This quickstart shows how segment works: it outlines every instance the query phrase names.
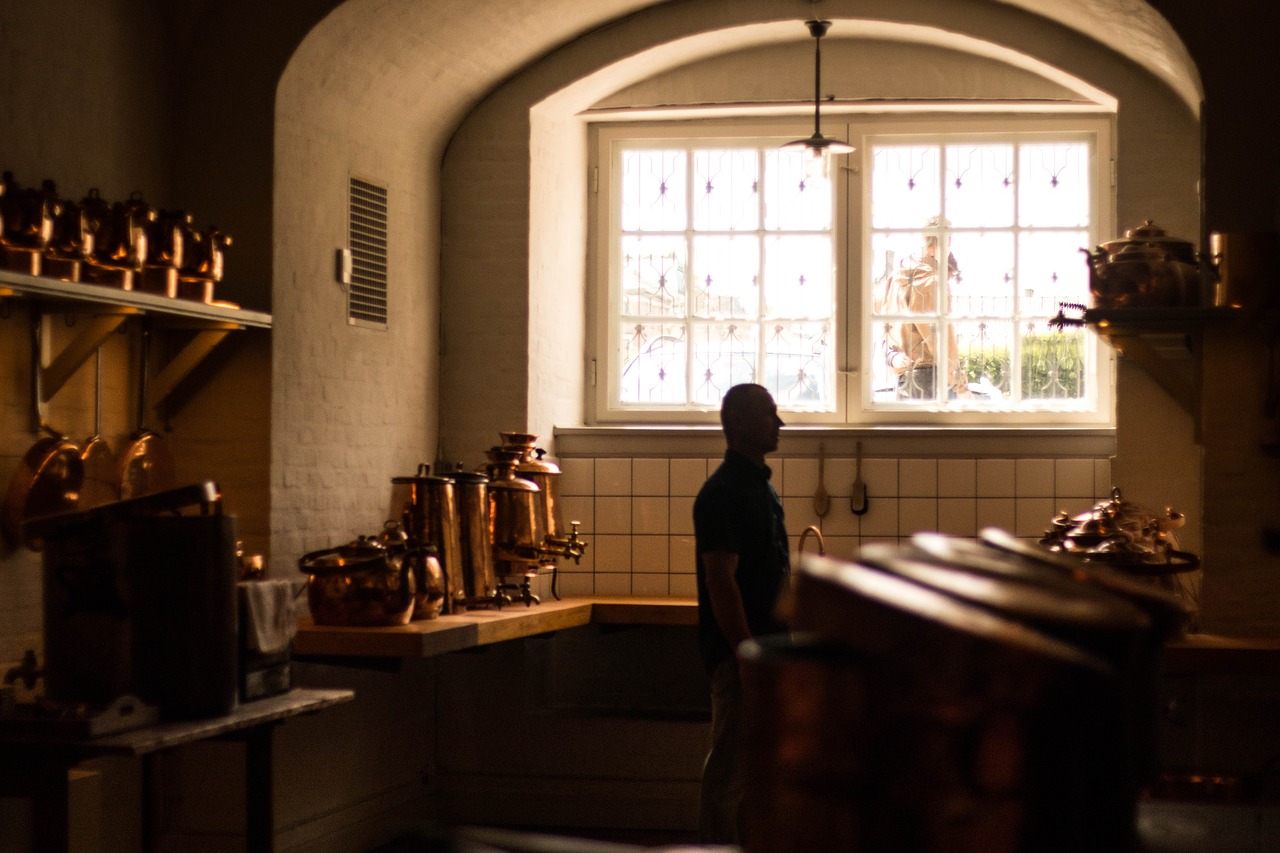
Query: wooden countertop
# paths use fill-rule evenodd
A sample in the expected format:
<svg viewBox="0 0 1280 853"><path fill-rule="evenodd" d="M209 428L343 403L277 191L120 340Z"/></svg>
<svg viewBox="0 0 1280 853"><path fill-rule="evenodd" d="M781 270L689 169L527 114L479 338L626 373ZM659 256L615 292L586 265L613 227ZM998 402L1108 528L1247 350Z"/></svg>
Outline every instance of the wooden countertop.
<svg viewBox="0 0 1280 853"><path fill-rule="evenodd" d="M1197 633L1166 642L1161 661L1164 673L1194 673L1280 675L1280 638L1243 638Z"/></svg>
<svg viewBox="0 0 1280 853"><path fill-rule="evenodd" d="M318 626L305 619L299 626L294 645L294 655L304 656L420 658L591 624L695 625L697 617L696 599L689 597L616 597L596 596L548 600L538 604L513 603L500 609L474 609L458 614L411 622L405 626L370 627Z"/></svg>
<svg viewBox="0 0 1280 853"><path fill-rule="evenodd" d="M318 626L306 621L300 624L294 647L295 655L325 657L420 658L591 624L636 625L697 625L697 606L694 597L653 597L593 596L550 600L532 606L517 602L500 609L481 609L393 627L352 627ZM1197 632L1166 643L1160 666L1165 673L1206 673L1280 675L1280 638L1234 638Z"/></svg>

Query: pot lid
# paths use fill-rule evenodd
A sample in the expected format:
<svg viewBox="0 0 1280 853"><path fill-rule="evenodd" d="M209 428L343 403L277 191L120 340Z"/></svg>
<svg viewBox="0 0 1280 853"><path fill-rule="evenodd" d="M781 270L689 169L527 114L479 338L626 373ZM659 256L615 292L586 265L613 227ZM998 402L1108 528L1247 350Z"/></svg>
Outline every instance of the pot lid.
<svg viewBox="0 0 1280 853"><path fill-rule="evenodd" d="M392 483L397 485L410 484L418 484L446 482L453 482L452 476L438 475L434 475L430 473L430 464L423 463L418 466L418 472L414 475L397 476L392 478Z"/></svg>
<svg viewBox="0 0 1280 853"><path fill-rule="evenodd" d="M1165 229L1155 224L1152 219L1145 219L1142 225L1126 230L1124 238L1104 242L1101 247L1109 254L1113 255L1131 247L1186 255L1194 250L1190 241L1168 235Z"/></svg>
<svg viewBox="0 0 1280 853"><path fill-rule="evenodd" d="M961 562L951 561L947 563L927 561L909 552L900 552L892 546L873 543L860 548L859 559L861 563L896 575L971 604L987 608L1008 618L1023 620L1052 634L1068 627L1081 630L1126 631L1142 630L1150 625L1147 617L1139 610L1123 600L1080 585L1074 587L1028 580L1028 576L984 571Z"/></svg>
<svg viewBox="0 0 1280 853"><path fill-rule="evenodd" d="M356 540L345 545L304 554L298 561L300 571L311 574L348 573L386 566L387 549L378 541L362 536Z"/></svg>

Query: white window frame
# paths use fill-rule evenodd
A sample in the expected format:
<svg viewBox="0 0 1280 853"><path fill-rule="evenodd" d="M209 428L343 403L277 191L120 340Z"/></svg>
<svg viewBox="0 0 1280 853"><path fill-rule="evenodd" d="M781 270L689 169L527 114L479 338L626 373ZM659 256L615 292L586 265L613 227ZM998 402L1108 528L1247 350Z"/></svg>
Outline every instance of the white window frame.
<svg viewBox="0 0 1280 853"><path fill-rule="evenodd" d="M857 151L832 160L834 201L836 282L835 365L839 378L834 412L785 411L782 416L790 424L840 427L893 425L951 427L1005 426L1114 428L1114 356L1111 349L1090 332L1085 341L1094 364L1095 407L1088 411L962 411L946 407L905 410L900 407L871 408L867 372L860 369L864 330L863 304L869 304L873 260L865 246L870 231L862 227L869 211L870 142L878 138L1004 135L1015 133L1090 135L1092 139L1093 197L1091 247L1100 235L1112 233L1115 216L1114 153L1114 119L1110 114L1058 116L1014 114L1007 115L831 116L824 115L824 133L852 141ZM673 409L615 406L611 358L616 352L616 265L612 255L617 224L613 200L618 192L618 178L614 173L615 145L630 140L706 140L707 145L768 137L784 142L807 134L802 123L751 120L597 124L591 126L592 212L589 237L588 330L588 422L602 425L714 423L719 415L715 409Z"/></svg>

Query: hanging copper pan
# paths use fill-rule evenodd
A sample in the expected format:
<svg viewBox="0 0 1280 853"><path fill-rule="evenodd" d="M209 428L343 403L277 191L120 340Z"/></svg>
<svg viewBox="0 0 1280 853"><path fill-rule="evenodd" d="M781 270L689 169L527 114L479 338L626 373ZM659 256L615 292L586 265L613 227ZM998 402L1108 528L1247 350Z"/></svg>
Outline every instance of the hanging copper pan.
<svg viewBox="0 0 1280 853"><path fill-rule="evenodd" d="M26 452L13 474L3 509L3 530L5 538L12 546L23 545L32 550L42 550L43 542L39 535L23 534L22 524L25 519L76 509L84 477L84 466L78 445L63 436L51 435L40 439Z"/></svg>
<svg viewBox="0 0 1280 853"><path fill-rule="evenodd" d="M175 464L171 451L165 438L145 427L146 390L149 356L150 332L144 328L141 337L141 354L139 366L139 390L137 406L137 429L126 446L121 450L118 466L119 495L121 499L137 498L174 488L176 483Z"/></svg>
<svg viewBox="0 0 1280 853"><path fill-rule="evenodd" d="M86 510L119 500L120 489L115 456L108 444L101 436L101 349L95 351L95 394L94 431L81 448L80 455L84 468L84 480L79 496L78 509Z"/></svg>

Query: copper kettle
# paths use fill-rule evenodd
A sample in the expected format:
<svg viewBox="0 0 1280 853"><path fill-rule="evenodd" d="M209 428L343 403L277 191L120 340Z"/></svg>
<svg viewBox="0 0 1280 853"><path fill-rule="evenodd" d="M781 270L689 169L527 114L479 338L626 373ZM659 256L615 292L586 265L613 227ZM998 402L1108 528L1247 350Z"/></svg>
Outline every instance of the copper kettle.
<svg viewBox="0 0 1280 853"><path fill-rule="evenodd" d="M1161 515L1123 498L1119 489L1113 487L1111 498L1097 503L1087 511L1073 516L1064 511L1057 514L1040 542L1047 548L1082 558L1091 562L1105 563L1134 574L1155 575L1172 574L1191 571L1199 567L1199 558L1194 554L1179 550L1174 532L1185 524L1185 515L1169 507Z"/></svg>
<svg viewBox="0 0 1280 853"><path fill-rule="evenodd" d="M1188 307L1202 304L1202 294L1212 277L1212 266L1202 263L1190 242L1170 236L1148 218L1141 226L1127 230L1124 238L1102 243L1093 253L1081 248L1088 258L1091 292L1098 308L1165 307Z"/></svg>
<svg viewBox="0 0 1280 853"><path fill-rule="evenodd" d="M6 268L31 275L42 275L42 256L52 236L56 211L56 198L47 181L41 189L21 187L7 170L0 181L0 260Z"/></svg>
<svg viewBox="0 0 1280 853"><path fill-rule="evenodd" d="M118 287L124 290L133 290L148 253L147 225L157 214L136 195L127 202L109 202L100 196L97 189L93 187L81 201L93 238L93 250L87 259L89 263L86 278L92 282Z"/></svg>

